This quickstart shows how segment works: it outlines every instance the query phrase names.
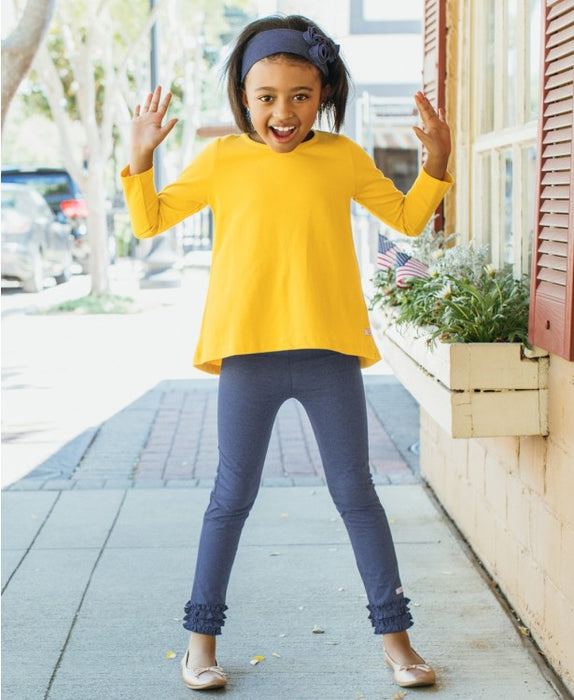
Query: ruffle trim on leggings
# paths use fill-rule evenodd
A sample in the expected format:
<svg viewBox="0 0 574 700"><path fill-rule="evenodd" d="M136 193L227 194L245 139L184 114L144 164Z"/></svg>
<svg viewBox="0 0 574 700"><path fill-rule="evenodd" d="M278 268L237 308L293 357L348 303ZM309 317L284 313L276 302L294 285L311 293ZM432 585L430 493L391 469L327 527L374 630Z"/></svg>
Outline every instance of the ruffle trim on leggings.
<svg viewBox="0 0 574 700"><path fill-rule="evenodd" d="M183 621L183 626L186 630L207 635L221 635L221 628L225 623L226 616L224 613L229 607L224 604L211 605L205 604L196 604L189 601L185 606L185 615Z"/></svg>
<svg viewBox="0 0 574 700"><path fill-rule="evenodd" d="M369 618L374 628L374 634L385 634L404 631L409 628L414 624L408 606L410 599L405 597L399 599L382 605L368 605L366 606L370 613Z"/></svg>

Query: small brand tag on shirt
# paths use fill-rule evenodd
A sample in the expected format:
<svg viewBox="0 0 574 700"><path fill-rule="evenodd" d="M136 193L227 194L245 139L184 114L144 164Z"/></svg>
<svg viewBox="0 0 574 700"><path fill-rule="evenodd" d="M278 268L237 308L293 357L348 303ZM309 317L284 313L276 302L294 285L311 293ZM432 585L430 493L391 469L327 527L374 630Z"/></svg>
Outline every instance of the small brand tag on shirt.
<svg viewBox="0 0 574 700"><path fill-rule="evenodd" d="M370 328L368 328L364 330L364 334L368 336L372 336L372 332Z"/></svg>

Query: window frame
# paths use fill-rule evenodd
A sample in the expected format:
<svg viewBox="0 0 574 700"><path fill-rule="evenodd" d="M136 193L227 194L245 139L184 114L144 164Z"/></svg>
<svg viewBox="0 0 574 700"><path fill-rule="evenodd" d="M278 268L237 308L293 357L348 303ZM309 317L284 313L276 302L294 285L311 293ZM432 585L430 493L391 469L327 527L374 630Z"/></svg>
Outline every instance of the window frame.
<svg viewBox="0 0 574 700"><path fill-rule="evenodd" d="M512 264L516 275L530 272L530 244L526 237L531 235L534 206L534 190L529 197L525 191L529 179L526 170L526 155L530 148L537 148L538 134L538 118L529 119L530 101L527 73L530 67L530 56L525 49L530 39L531 6L529 0L498 0L493 3L495 36L489 47L487 33L489 17L481 0L472 0L466 21L470 31L470 82L461 84L462 101L467 103L469 132L468 156L470 161L468 190L467 194L470 213L471 238L481 245L489 245L493 265L501 268L505 262L505 238L504 178L505 156L510 151L512 158L513 183L519 184L512 188ZM515 101L515 111L511 125L507 124L507 87L508 2L516 2L517 13L515 42L516 70L515 94L523 98ZM476 114L476 106L481 104L481 94L484 90L484 68L487 51L493 49L494 57L493 84L490 91L494 96L492 103L492 129L484 133L483 114ZM472 192L483 192L490 186L490 209L480 205L483 197ZM490 156L490 169L486 174L482 163L486 156ZM504 70L496 70L496 66L504 66Z"/></svg>

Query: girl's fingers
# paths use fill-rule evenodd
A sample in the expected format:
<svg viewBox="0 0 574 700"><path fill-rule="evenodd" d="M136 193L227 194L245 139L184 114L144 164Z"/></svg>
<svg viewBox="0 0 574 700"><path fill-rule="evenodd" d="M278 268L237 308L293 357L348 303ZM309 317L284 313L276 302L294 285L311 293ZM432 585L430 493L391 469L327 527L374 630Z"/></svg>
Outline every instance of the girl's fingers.
<svg viewBox="0 0 574 700"><path fill-rule="evenodd" d="M161 96L161 86L157 86L154 91L150 102L150 110L153 111L157 111Z"/></svg>
<svg viewBox="0 0 574 700"><path fill-rule="evenodd" d="M145 112L149 111L150 105L153 97L153 93L149 93L144 103L143 110Z"/></svg>
<svg viewBox="0 0 574 700"><path fill-rule="evenodd" d="M177 118L173 118L165 125L164 129L165 137L170 132L178 121L178 119Z"/></svg>
<svg viewBox="0 0 574 700"><path fill-rule="evenodd" d="M170 102L172 97L172 94L168 92L165 97L158 111L162 114L162 115L166 113Z"/></svg>
<svg viewBox="0 0 574 700"><path fill-rule="evenodd" d="M141 109L139 104L137 105L136 106L134 112L134 117L139 117Z"/></svg>

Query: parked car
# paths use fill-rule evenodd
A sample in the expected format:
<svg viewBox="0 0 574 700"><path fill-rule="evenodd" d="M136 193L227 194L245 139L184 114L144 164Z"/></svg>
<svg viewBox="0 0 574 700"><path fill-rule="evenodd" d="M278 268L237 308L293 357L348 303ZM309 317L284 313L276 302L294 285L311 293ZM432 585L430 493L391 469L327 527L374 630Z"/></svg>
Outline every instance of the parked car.
<svg viewBox="0 0 574 700"><path fill-rule="evenodd" d="M46 200L33 187L6 183L1 183L1 274L3 279L20 282L26 292L38 292L43 288L44 278L50 276L55 278L57 284L61 284L69 279L73 263L71 229L69 224L58 221Z"/></svg>
<svg viewBox="0 0 574 700"><path fill-rule="evenodd" d="M58 168L33 168L3 167L2 172L2 181L29 185L35 188L46 200L57 217L64 216L71 226L73 241L72 251L75 261L80 265L83 273L89 272L89 248L87 222L88 210L86 201L76 183L66 169ZM108 249L110 253L110 260L115 260L116 250L116 242L113 229L109 231Z"/></svg>

